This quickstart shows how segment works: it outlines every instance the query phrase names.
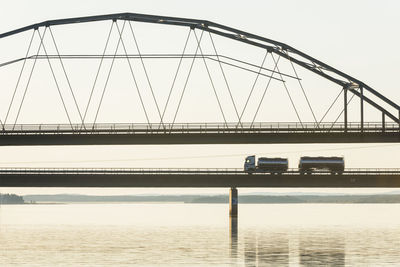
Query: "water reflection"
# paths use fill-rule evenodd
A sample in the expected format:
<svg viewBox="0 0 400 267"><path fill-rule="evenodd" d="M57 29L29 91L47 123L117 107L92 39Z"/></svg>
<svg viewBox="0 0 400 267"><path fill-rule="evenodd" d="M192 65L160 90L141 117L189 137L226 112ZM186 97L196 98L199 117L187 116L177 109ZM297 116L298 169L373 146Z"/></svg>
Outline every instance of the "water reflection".
<svg viewBox="0 0 400 267"><path fill-rule="evenodd" d="M249 236L246 236L244 239L244 261L246 266L256 266L257 257L256 238L253 233Z"/></svg>
<svg viewBox="0 0 400 267"><path fill-rule="evenodd" d="M231 233L231 255L232 259L243 258L245 266L287 266L291 263L302 266L345 266L346 252L344 236L339 233L326 230L316 229L315 232L302 232L300 236L293 235L283 231L274 232L272 228L270 232L264 231L260 233L254 232L245 232L240 235L244 237L238 241L237 231ZM238 250L242 242L243 247Z"/></svg>
<svg viewBox="0 0 400 267"><path fill-rule="evenodd" d="M254 233L250 233L244 237L244 260L245 266L287 266L289 263L289 240L285 234L277 234L271 233L267 235L262 235Z"/></svg>
<svg viewBox="0 0 400 267"><path fill-rule="evenodd" d="M338 266L345 266L345 247L344 238L340 238L336 237L332 238L332 236L327 233L327 235L315 236L317 235L303 236L299 243L299 249L300 265L305 266L325 266L329 265Z"/></svg>
<svg viewBox="0 0 400 267"><path fill-rule="evenodd" d="M262 236L258 239L257 244L257 258L258 266L275 266L279 264L281 266L287 266L289 263L289 240L285 234L271 234L267 236Z"/></svg>
<svg viewBox="0 0 400 267"><path fill-rule="evenodd" d="M230 254L232 259L236 259L237 258L238 248L238 217L234 216L230 216L229 219L229 223L230 241Z"/></svg>
<svg viewBox="0 0 400 267"><path fill-rule="evenodd" d="M75 205L36 205L2 206L0 210L0 244L4 244L0 250L0 266L131 266L135 264L142 266L342 266L399 266L400 258L399 248L400 240L400 205L253 205L243 205L239 218L226 218L227 205L153 204L77 204Z"/></svg>

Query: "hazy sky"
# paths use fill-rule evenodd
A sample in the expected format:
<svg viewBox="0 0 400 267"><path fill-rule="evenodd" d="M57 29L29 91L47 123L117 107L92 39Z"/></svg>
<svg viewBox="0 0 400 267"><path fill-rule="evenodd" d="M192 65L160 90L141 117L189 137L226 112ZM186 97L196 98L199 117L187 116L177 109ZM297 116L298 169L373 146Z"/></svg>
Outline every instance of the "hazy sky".
<svg viewBox="0 0 400 267"><path fill-rule="evenodd" d="M400 53L396 48L400 46L400 38L398 32L400 3L396 1L224 1L204 1L198 2L182 1L51 1L37 0L39 1L10 1L3 3L0 13L0 32L5 32L20 27L50 19L124 12L140 13L206 19L241 29L289 44L365 82L396 103L400 103L397 79L399 73ZM242 168L244 156L251 154L288 157L291 167L295 167L300 155L341 155L345 157L347 167L358 168L399 167L400 146L396 144L358 144L346 145L342 144L322 145L233 145L191 146L104 146L70 147L0 147L0 167L136 167L151 168L176 167L215 168L219 167ZM93 194L124 193L171 193L216 192L226 193L227 189L120 189L8 189L2 188L0 192L33 193L88 193ZM48 109L59 108L56 102L46 107L36 105L34 99L46 96L46 89L39 87L47 84L38 79L35 87L43 90L29 96L21 121L28 121L39 114L54 116ZM325 91L319 90L333 87L318 80L305 80L308 92L316 110L324 99ZM0 79L5 97L1 101L0 118L4 118L5 113L15 80L0 72ZM14 41L19 45L0 43L1 50L0 57L2 62L18 50L19 55L23 54L28 39ZM119 108L120 98L126 98L122 92L110 97L103 110L101 121L109 121L114 113L105 111ZM263 54L258 51L245 50L232 44L232 52L240 58L248 57L255 61L261 62ZM175 46L165 35L156 37L152 35L146 39L148 43ZM204 104L198 103L199 111L203 110L201 105L206 105L210 115L217 110L214 99ZM69 34L54 28L54 32L58 38L68 44ZM246 83L248 78L239 79L235 80L238 97L240 87ZM203 112L190 112L191 103L188 99L185 114L191 114L194 118ZM282 120L287 120L286 113L291 109L287 101L281 115ZM109 23L94 30L100 34L106 34ZM264 115L269 115L267 108L278 104L272 97L270 104L266 104ZM160 102L164 101L167 91L159 88ZM244 189L240 192L261 191L273 191L268 189ZM148 29L139 27L136 34L143 36ZM374 119L379 116L367 108L366 112ZM184 40L180 36L181 40L176 46L180 51ZM88 49L92 45L84 41L81 46ZM88 90L82 90L82 100L86 97ZM179 121L184 121L188 118L183 114ZM201 97L211 93L205 89ZM149 47L143 40L143 50ZM193 94L193 106L198 96ZM102 43L96 46L98 51L102 47ZM269 120L262 115L259 120ZM224 40L217 40L222 47ZM78 42L69 41L71 45ZM178 30L170 34L178 34ZM123 113L122 107L119 112Z"/></svg>

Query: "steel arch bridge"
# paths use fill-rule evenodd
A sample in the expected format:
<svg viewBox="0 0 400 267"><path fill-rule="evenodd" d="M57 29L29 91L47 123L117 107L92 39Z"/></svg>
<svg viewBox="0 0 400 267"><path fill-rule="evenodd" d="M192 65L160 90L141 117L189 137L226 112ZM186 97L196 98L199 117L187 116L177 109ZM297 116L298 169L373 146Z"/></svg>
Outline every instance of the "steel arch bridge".
<svg viewBox="0 0 400 267"><path fill-rule="evenodd" d="M2 129L0 133L0 145L126 144L221 144L244 143L305 143L400 142L400 106L363 82L313 57L286 44L247 32L209 21L203 20L129 13L51 20L31 25L0 34L0 42L32 31L25 56L8 59L0 63L0 70L21 66L16 75L15 89L9 96L9 104L0 119ZM103 101L115 61L127 59L128 73L132 80L145 119L145 123L99 123L97 118ZM36 62L46 61L68 122L64 123L17 123L33 76ZM177 118L196 59L204 64L204 72L211 86L222 122L177 122ZM52 28L94 22L101 23L108 20L111 24L102 54L85 53L63 54L56 41ZM134 30L133 23L161 25L188 29L182 53L141 53L137 35ZM282 92L287 94L288 104L298 120L293 122L256 122L269 87L272 82L283 84ZM66 61L75 59L100 61L97 70L87 103L84 108L79 106L71 77L68 73ZM300 69L333 84L339 89L339 93L328 106L326 112L316 113L303 85L303 80L300 76ZM160 107L147 59L175 59L177 64L173 68L173 77L164 108ZM265 54L261 64L235 58L218 53L213 36L262 50ZM252 74L254 79L249 93L242 96L243 107L239 109L232 90L227 68L233 68ZM300 112L286 80L297 82L304 100L304 105L311 113L312 122L306 122L301 119ZM178 81L178 77L185 61L189 62L187 66L187 74L181 79L183 88L176 98L176 106L170 120L166 120L166 111L171 101L172 92ZM103 66L108 59L111 67L104 73L105 85L100 91L98 105L93 108L93 119L89 121L88 112ZM364 117L364 103L379 113L380 121L367 121ZM349 121L350 112L349 105L353 98L359 98L357 121ZM249 102L260 79L264 79L266 85L254 105ZM332 108L343 98L339 114L329 122L323 121ZM130 37L134 44L136 53L129 53L127 42L123 37L126 29L132 33ZM117 45L112 54L108 53L111 33L117 32ZM201 44L207 34L211 47L211 53L206 53ZM195 41L195 52L191 54L186 51L190 38ZM231 104L231 121L223 106L227 103ZM252 107L254 111L248 122L243 115ZM152 119L147 101L151 101L156 119ZM139 78L134 62L139 64L143 78ZM148 88L146 100L141 85L141 81ZM281 66L282 60L289 66L290 74ZM268 55L271 59L269 68L264 64ZM45 41L46 32L54 53ZM214 79L217 72L221 73L219 83ZM226 88L225 96L218 90L221 86ZM35 38L38 39L37 49L32 49ZM167 40L157 40L158 45L162 45ZM207 111L209 104L205 103L203 113ZM31 67L27 72L29 61ZM74 120L72 113L77 115Z"/></svg>

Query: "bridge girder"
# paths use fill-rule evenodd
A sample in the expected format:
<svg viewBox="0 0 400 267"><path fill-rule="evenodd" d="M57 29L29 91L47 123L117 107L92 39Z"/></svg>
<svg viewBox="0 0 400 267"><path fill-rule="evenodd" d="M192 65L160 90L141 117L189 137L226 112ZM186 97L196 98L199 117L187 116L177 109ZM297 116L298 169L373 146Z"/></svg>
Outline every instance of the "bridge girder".
<svg viewBox="0 0 400 267"><path fill-rule="evenodd" d="M87 174L50 174L46 173L38 174L29 174L19 173L15 174L0 174L0 186L3 187L191 187L248 187L253 188L257 187L296 188L312 187L317 188L400 188L400 175L388 174L359 174L337 175L272 175L268 174L262 175L234 174L232 175L210 174L172 174L168 175L162 174Z"/></svg>

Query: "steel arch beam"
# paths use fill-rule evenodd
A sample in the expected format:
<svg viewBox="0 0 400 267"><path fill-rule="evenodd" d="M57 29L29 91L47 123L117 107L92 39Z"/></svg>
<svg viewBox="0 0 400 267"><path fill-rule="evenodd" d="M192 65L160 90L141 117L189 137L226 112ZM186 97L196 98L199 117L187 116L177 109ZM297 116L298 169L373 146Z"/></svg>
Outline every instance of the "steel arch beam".
<svg viewBox="0 0 400 267"><path fill-rule="evenodd" d="M50 20L34 24L0 34L0 39L30 30L36 30L41 27L92 22L110 20L125 20L161 24L180 26L186 26L195 29L195 28L219 35L228 38L236 40L247 44L265 49L287 59L300 66L322 77L343 87L352 86L363 88L374 95L393 108L397 110L400 116L400 106L392 101L361 81L311 56L284 43L220 24L205 20L143 14L133 13L119 13L115 14L101 15L62 19ZM362 98L394 121L400 124L400 118L370 99L366 100L365 96ZM362 96L355 90L348 90L360 98ZM298 56L300 60L289 55L289 52Z"/></svg>

